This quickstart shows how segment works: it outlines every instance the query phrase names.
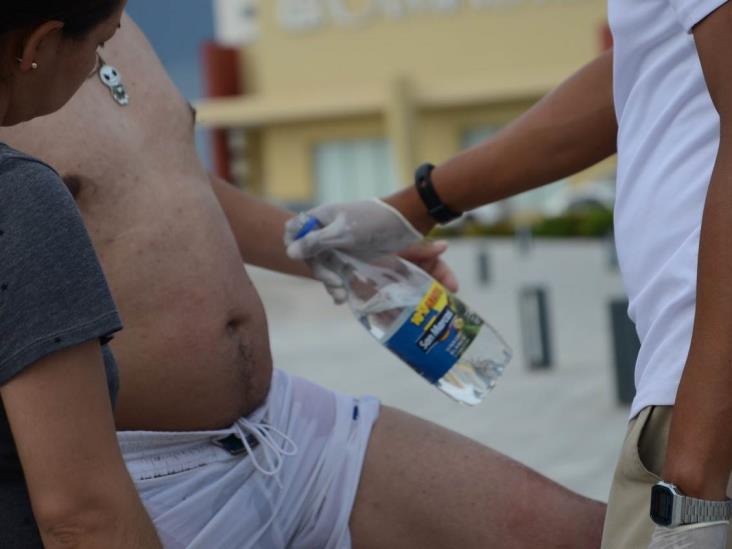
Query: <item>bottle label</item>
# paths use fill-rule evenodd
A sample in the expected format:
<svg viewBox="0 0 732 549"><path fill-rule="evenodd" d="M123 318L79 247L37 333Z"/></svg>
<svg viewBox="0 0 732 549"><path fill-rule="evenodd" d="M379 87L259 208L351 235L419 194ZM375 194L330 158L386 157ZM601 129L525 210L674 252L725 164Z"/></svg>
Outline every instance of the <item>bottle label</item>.
<svg viewBox="0 0 732 549"><path fill-rule="evenodd" d="M387 347L427 380L434 384L446 374L459 360L478 334L484 322L477 314L472 311L461 301L447 291L441 284L434 282L428 291L414 310L386 343Z"/></svg>

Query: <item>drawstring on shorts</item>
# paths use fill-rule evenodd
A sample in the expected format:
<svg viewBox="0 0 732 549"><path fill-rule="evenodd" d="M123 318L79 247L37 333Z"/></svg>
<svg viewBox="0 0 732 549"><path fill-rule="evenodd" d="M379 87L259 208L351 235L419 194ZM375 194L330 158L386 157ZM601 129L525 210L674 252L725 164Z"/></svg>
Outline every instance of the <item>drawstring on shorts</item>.
<svg viewBox="0 0 732 549"><path fill-rule="evenodd" d="M242 444L246 454L251 458L253 466L262 474L269 477L275 477L276 482L282 487L281 483L277 475L283 466L285 458L296 455L298 451L296 443L288 436L280 430L265 422L254 422L241 417L233 426L234 433ZM261 446L266 464L262 464L255 454L256 446ZM214 440L215 444L223 447L220 440Z"/></svg>

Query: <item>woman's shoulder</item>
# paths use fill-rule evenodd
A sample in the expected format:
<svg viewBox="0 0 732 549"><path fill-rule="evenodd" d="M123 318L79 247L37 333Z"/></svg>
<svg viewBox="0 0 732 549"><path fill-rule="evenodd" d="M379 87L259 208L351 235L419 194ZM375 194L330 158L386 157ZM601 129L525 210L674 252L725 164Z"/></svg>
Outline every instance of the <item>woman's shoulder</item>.
<svg viewBox="0 0 732 549"><path fill-rule="evenodd" d="M17 150L0 141L0 178L6 178L11 177L17 171L22 171L34 174L45 174L49 179L58 180L60 176L51 166L39 159Z"/></svg>
<svg viewBox="0 0 732 549"><path fill-rule="evenodd" d="M19 206L35 204L37 208L46 207L68 209L76 209L76 205L58 173L45 162L12 148L0 142L0 209L8 213L8 208L14 209L16 213L25 209Z"/></svg>
<svg viewBox="0 0 732 549"><path fill-rule="evenodd" d="M0 230L3 236L0 248L0 262L4 261L15 250L40 249L44 244L57 246L59 242L67 240L79 247L88 246L88 237L77 205L59 175L45 163L4 145L0 145Z"/></svg>

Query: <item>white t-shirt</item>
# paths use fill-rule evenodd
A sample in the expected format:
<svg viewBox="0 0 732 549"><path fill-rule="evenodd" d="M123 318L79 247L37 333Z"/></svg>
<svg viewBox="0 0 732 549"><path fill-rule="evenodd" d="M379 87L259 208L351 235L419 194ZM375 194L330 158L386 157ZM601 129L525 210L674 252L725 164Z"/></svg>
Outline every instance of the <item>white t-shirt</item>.
<svg viewBox="0 0 732 549"><path fill-rule="evenodd" d="M630 412L633 417L647 405L673 405L690 344L695 310L697 262L700 229L704 203L719 144L719 119L706 87L691 28L727 0L609 0L609 20L614 39L614 98L619 127L617 197L615 211L615 232L621 271L630 302L629 315L636 325L641 344L635 375L637 393Z"/></svg>

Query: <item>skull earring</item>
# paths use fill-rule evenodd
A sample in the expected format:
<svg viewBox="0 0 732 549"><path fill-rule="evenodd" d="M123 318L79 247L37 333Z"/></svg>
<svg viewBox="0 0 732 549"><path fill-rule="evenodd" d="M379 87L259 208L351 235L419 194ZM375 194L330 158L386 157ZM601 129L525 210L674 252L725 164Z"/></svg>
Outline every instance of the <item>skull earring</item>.
<svg viewBox="0 0 732 549"><path fill-rule="evenodd" d="M128 106L130 102L130 98L119 71L116 67L108 64L100 57L100 61L102 65L99 71L99 76L103 84L109 88L113 98L117 104L124 107Z"/></svg>

